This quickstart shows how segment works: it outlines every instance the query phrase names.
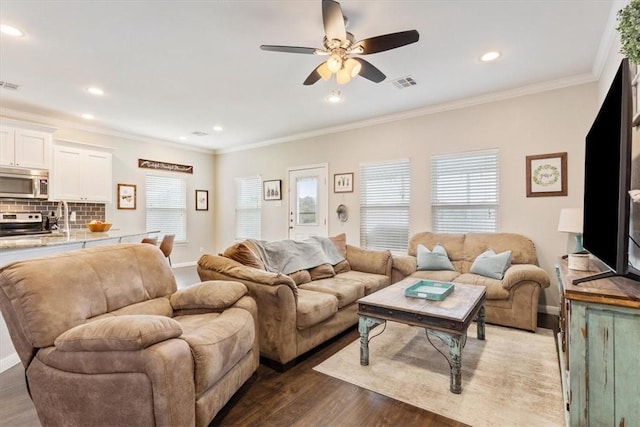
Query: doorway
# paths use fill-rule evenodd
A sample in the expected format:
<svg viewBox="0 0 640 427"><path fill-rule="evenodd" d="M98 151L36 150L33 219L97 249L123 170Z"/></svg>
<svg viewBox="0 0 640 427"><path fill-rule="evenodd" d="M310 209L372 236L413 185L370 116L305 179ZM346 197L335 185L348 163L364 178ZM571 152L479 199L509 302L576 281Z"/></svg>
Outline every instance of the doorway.
<svg viewBox="0 0 640 427"><path fill-rule="evenodd" d="M289 210L290 214L289 223L289 239L296 240L303 240L315 235L328 237L327 209L328 203L328 192L327 185L328 165L324 165L303 166L289 169Z"/></svg>

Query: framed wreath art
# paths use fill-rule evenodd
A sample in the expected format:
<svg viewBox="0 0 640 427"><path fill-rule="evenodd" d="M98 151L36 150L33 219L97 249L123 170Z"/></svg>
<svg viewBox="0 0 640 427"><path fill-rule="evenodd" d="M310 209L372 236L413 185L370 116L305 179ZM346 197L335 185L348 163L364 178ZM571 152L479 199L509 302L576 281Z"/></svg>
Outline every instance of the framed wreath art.
<svg viewBox="0 0 640 427"><path fill-rule="evenodd" d="M538 155L526 156L526 197L532 197L559 196L567 196L567 152Z"/></svg>

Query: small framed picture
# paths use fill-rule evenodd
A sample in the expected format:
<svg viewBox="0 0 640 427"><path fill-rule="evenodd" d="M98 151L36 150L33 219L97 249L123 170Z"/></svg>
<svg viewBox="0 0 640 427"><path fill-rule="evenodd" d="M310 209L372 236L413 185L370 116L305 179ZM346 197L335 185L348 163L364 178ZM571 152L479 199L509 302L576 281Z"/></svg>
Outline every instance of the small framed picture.
<svg viewBox="0 0 640 427"><path fill-rule="evenodd" d="M354 173L343 173L341 174L334 174L334 192L336 193L353 192L353 185Z"/></svg>
<svg viewBox="0 0 640 427"><path fill-rule="evenodd" d="M274 200L282 200L281 187L281 180L270 180L263 182L263 197L265 201Z"/></svg>
<svg viewBox="0 0 640 427"><path fill-rule="evenodd" d="M130 184L117 184L117 209L125 209L136 210L136 185Z"/></svg>
<svg viewBox="0 0 640 427"><path fill-rule="evenodd" d="M567 196L567 152L538 155L526 156L526 197L532 197L561 196Z"/></svg>
<svg viewBox="0 0 640 427"><path fill-rule="evenodd" d="M640 85L640 70L636 64L630 61L630 67L632 82L632 108L633 120L632 125L635 127L640 125L640 97L638 89Z"/></svg>
<svg viewBox="0 0 640 427"><path fill-rule="evenodd" d="M196 202L196 211L208 211L208 190L195 190Z"/></svg>

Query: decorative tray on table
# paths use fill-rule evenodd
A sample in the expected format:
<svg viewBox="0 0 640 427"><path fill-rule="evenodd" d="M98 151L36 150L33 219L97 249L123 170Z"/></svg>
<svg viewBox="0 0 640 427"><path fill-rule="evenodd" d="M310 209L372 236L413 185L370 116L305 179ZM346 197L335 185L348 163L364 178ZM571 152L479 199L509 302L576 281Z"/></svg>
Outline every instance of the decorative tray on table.
<svg viewBox="0 0 640 427"><path fill-rule="evenodd" d="M405 289L405 296L439 301L444 299L454 290L454 284L450 282L444 282L428 280L418 280L417 282Z"/></svg>

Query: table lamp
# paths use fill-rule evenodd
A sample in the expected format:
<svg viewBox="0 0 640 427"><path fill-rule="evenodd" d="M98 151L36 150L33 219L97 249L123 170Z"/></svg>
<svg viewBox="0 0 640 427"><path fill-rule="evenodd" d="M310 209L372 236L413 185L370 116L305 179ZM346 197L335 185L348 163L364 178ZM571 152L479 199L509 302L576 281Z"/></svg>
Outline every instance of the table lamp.
<svg viewBox="0 0 640 427"><path fill-rule="evenodd" d="M558 226L558 231L576 234L576 248L575 252L579 252L583 251L582 239L583 223L583 210L580 208L562 208L561 211Z"/></svg>

